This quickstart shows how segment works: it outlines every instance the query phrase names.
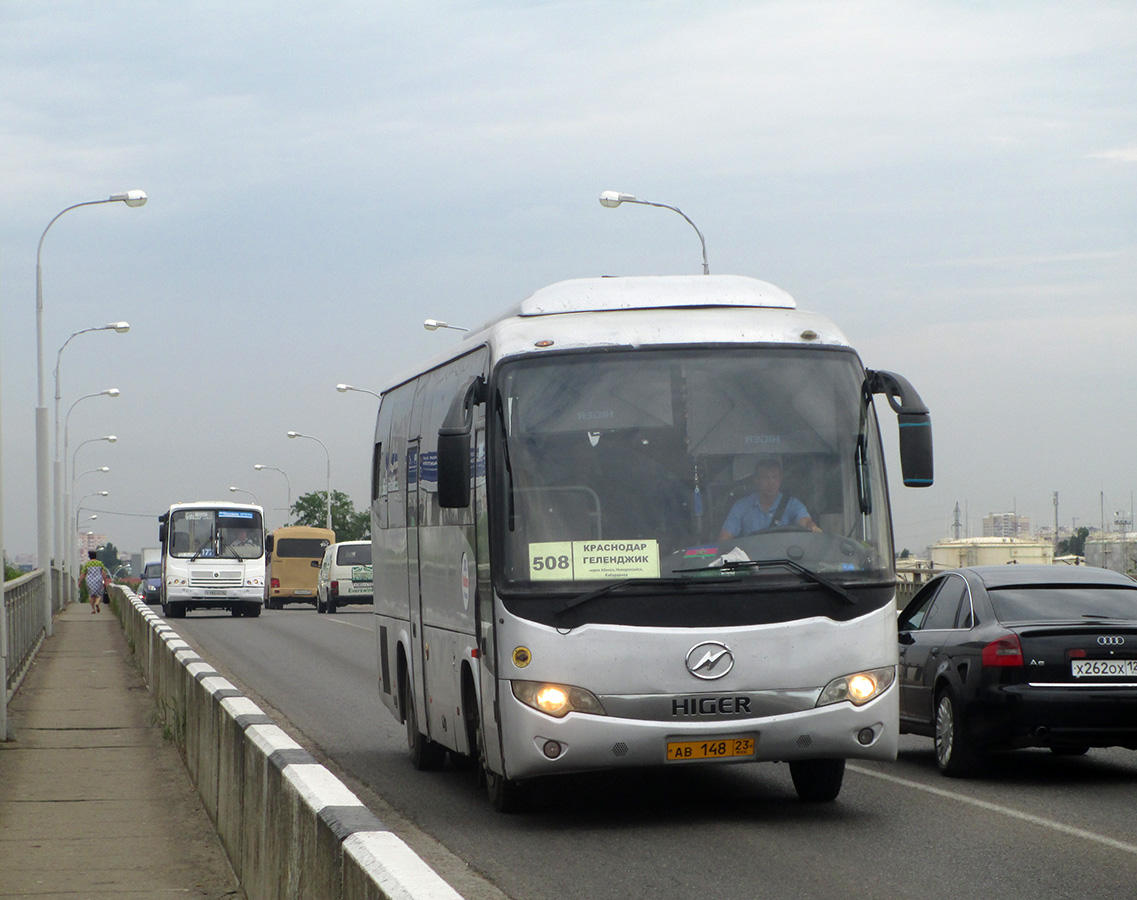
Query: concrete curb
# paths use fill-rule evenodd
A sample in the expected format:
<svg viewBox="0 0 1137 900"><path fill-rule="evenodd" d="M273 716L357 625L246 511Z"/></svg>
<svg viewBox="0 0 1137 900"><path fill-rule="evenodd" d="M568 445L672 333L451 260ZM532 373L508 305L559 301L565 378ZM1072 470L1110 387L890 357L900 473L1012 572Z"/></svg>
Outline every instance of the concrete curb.
<svg viewBox="0 0 1137 900"><path fill-rule="evenodd" d="M249 900L319 897L336 900L461 900L460 895L366 808L346 786L270 720L267 715L208 664L169 625L128 589L116 586L116 611L152 692L165 728L181 749L190 776Z"/></svg>

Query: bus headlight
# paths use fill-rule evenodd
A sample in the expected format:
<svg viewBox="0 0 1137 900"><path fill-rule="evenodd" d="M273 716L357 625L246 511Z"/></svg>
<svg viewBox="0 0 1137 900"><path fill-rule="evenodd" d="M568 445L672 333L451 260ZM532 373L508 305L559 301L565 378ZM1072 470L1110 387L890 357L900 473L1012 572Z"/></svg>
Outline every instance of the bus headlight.
<svg viewBox="0 0 1137 900"><path fill-rule="evenodd" d="M836 678L829 682L822 691L816 705L819 707L845 701L851 702L856 706L864 705L887 690L892 684L895 678L895 668L891 666L867 670Z"/></svg>
<svg viewBox="0 0 1137 900"><path fill-rule="evenodd" d="M523 703L543 713L558 718L562 718L572 711L597 715L606 715L602 705L596 696L583 688L552 683L523 681L513 681L512 686L514 696Z"/></svg>

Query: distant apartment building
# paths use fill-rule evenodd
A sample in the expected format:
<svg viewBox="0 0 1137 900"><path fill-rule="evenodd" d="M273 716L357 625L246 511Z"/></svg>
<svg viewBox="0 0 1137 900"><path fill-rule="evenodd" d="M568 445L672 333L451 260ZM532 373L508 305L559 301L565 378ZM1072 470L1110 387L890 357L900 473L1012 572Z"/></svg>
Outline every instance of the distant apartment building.
<svg viewBox="0 0 1137 900"><path fill-rule="evenodd" d="M108 537L104 534L81 533L78 537L80 556L85 559L89 551L93 550L97 551L101 547L105 546Z"/></svg>
<svg viewBox="0 0 1137 900"><path fill-rule="evenodd" d="M1017 515L1013 513L1005 513L997 514L993 513L983 517L983 537L1012 538L1029 536L1031 532L1029 517Z"/></svg>

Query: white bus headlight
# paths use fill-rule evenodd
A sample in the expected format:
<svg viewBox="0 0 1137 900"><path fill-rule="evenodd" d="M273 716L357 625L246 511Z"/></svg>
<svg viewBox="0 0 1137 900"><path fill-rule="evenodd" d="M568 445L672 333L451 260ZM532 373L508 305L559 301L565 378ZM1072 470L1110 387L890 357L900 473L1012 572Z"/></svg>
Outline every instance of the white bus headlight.
<svg viewBox="0 0 1137 900"><path fill-rule="evenodd" d="M857 706L864 705L887 690L892 684L895 678L895 668L891 666L867 670L836 678L829 682L822 691L816 705L819 707L845 701L850 702Z"/></svg>
<svg viewBox="0 0 1137 900"><path fill-rule="evenodd" d="M571 712L606 715L600 701L590 692L580 687L541 682L515 681L511 683L514 696L523 703L546 714L560 719Z"/></svg>

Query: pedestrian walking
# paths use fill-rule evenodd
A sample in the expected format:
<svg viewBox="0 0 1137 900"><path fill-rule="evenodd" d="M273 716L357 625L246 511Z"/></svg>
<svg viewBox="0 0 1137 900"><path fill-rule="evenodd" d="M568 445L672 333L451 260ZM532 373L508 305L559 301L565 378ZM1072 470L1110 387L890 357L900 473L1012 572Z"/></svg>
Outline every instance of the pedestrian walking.
<svg viewBox="0 0 1137 900"><path fill-rule="evenodd" d="M102 562L98 560L95 551L88 551L89 561L82 566L79 576L81 598L85 591L93 614L101 612L101 602L105 594L107 585L110 581L110 574Z"/></svg>

